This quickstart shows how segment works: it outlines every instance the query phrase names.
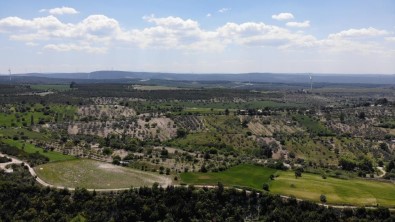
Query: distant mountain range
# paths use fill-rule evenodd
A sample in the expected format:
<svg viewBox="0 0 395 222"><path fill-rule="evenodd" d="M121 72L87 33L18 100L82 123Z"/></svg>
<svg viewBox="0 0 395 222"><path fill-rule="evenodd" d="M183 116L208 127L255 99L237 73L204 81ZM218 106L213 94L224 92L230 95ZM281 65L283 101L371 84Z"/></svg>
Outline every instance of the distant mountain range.
<svg viewBox="0 0 395 222"><path fill-rule="evenodd" d="M95 71L97 72L85 73L36 73L16 74L12 77L16 79L21 79L25 78L25 81L32 79L36 80L41 78L49 79L76 80L94 80L101 82L104 80L124 80L128 79L141 80L150 80L154 79L163 80L188 81L219 81L242 82L255 82L278 83L310 83L310 78L308 74L288 74L266 73L254 73L232 74L193 74L146 72L109 71ZM313 82L328 83L341 83L352 84L356 83L363 84L395 84L395 75L367 74L312 74ZM0 75L0 81L6 81L9 77L6 75Z"/></svg>

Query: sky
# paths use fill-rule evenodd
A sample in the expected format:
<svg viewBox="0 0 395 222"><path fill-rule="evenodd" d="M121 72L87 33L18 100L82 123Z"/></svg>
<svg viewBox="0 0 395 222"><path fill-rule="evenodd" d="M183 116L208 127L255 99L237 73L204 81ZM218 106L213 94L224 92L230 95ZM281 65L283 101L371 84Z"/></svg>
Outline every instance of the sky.
<svg viewBox="0 0 395 222"><path fill-rule="evenodd" d="M70 1L58 0L0 0L0 73L7 74L10 69L12 73L88 72L100 70L113 70L153 72L198 73L237 73L260 72L285 73L327 73L350 74L395 74L395 0L335 0L327 1L305 0L133 0L74 0Z"/></svg>

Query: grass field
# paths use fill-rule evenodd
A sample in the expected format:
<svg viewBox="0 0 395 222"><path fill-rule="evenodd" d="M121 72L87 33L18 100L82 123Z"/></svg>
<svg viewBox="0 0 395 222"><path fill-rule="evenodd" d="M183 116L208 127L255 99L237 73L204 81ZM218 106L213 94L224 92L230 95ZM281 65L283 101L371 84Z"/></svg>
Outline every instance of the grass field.
<svg viewBox="0 0 395 222"><path fill-rule="evenodd" d="M126 188L144 186L151 186L155 181L164 186L171 183L171 179L154 173L141 171L129 168L117 166L112 164L86 159L79 159L77 160L65 161L41 165L36 167L35 170L39 177L48 183L58 186L75 187L95 189Z"/></svg>
<svg viewBox="0 0 395 222"><path fill-rule="evenodd" d="M299 198L315 201L319 201L320 195L323 194L327 196L328 203L345 204L359 205L363 206L368 205L380 205L395 207L395 184L391 183L382 182L359 179L340 179L328 177L327 179L324 179L319 175L303 173L301 178L295 179L294 172L289 171L287 172L279 172L280 176L273 181L270 185L271 192L286 195L292 195Z"/></svg>
<svg viewBox="0 0 395 222"><path fill-rule="evenodd" d="M254 166L252 165L238 165L228 170L218 173L185 173L181 174L181 178L183 182L190 184L203 185L215 185L219 182L223 183L226 186L243 186L250 187L258 189L262 189L263 183L268 183L270 179L270 175L275 173L277 171L274 169Z"/></svg>
<svg viewBox="0 0 395 222"><path fill-rule="evenodd" d="M37 147L34 145L29 143L25 143L25 146L24 151L28 153L35 153L37 152L49 158L50 162L62 161L67 160L72 160L76 158L74 156L66 155L63 154L58 152L51 151L43 152L45 151L41 148ZM11 146L18 147L16 148L22 149L24 143L18 140L6 139L4 139L1 141Z"/></svg>
<svg viewBox="0 0 395 222"><path fill-rule="evenodd" d="M16 112L14 107L10 108L10 113L8 114L4 113L0 113L0 126L11 127L11 126L15 127L30 126L31 124L31 117L33 117L34 124L38 124L40 119L42 119L46 122L62 122L66 119L68 120L72 120L77 112L77 108L75 106L67 105L48 105L49 109L47 115L42 111L45 107L40 104L36 104L27 112Z"/></svg>
<svg viewBox="0 0 395 222"><path fill-rule="evenodd" d="M320 135L329 135L334 133L332 132L328 129L321 123L307 116L301 115L295 115L294 117L296 121L298 121L303 127L307 128L309 132Z"/></svg>
<svg viewBox="0 0 395 222"><path fill-rule="evenodd" d="M47 134L37 132L22 128L8 128L6 129L1 129L0 132L0 136L11 137L15 136L16 135L20 135L22 134L30 139L34 139L43 140L45 141L50 139Z"/></svg>
<svg viewBox="0 0 395 222"><path fill-rule="evenodd" d="M303 173L301 178L295 179L294 171L278 171L264 167L248 165L240 165L226 171L218 173L185 173L181 174L182 181L188 184L209 184L214 185L221 182L227 186L241 186L262 189L262 183L269 183L271 193L293 196L297 198L319 202L320 196L322 194L326 195L328 203L333 204L343 204L363 206L374 206L378 204L384 206L391 207L395 207L395 184L391 183L382 182L359 179L344 179L330 178L324 179L319 175ZM271 174L279 175L274 181L268 180Z"/></svg>

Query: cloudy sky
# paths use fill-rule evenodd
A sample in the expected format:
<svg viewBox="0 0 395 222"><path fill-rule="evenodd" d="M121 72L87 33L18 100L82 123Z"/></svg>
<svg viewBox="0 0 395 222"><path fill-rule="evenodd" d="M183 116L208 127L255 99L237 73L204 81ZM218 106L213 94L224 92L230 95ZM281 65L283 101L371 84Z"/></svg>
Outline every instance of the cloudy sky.
<svg viewBox="0 0 395 222"><path fill-rule="evenodd" d="M38 72L84 72L100 70L150 71L200 73L234 73L257 72L296 73L366 73L395 74L395 0L333 0L329 1L303 0L266 1L262 0L118 0L111 1L99 0L75 0L71 1L55 0L0 0L0 73L7 73L10 67L13 73Z"/></svg>

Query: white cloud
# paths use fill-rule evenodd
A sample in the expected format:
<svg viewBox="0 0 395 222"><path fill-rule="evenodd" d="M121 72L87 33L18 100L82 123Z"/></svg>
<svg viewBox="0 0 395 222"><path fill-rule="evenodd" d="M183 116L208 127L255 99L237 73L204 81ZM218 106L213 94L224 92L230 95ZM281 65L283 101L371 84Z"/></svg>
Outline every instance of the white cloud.
<svg viewBox="0 0 395 222"><path fill-rule="evenodd" d="M308 21L300 22L288 22L287 21L286 26L291 27L301 28L305 28L310 27L310 21L306 20Z"/></svg>
<svg viewBox="0 0 395 222"><path fill-rule="evenodd" d="M386 37L385 39L386 41L395 42L395 36L393 37Z"/></svg>
<svg viewBox="0 0 395 222"><path fill-rule="evenodd" d="M222 38L223 42L230 43L234 43L242 45L261 46L270 46L283 48L296 47L309 47L314 45L315 38L312 36L299 33L292 32L288 30L277 26L267 25L263 23L257 23L250 22L246 23L239 24L233 23L229 23L217 29L219 37Z"/></svg>
<svg viewBox="0 0 395 222"><path fill-rule="evenodd" d="M231 10L231 8L222 8L217 11L220 13L225 13Z"/></svg>
<svg viewBox="0 0 395 222"><path fill-rule="evenodd" d="M171 16L163 18L157 18L152 15L150 16L144 16L143 19L155 25L154 26L138 30L134 30L123 33L120 39L134 43L143 48L149 47L160 48L187 49L193 50L210 51L214 50L215 51L223 49L223 45L216 38L216 33L207 31L201 29L198 22L190 19L185 20L181 18Z"/></svg>
<svg viewBox="0 0 395 222"><path fill-rule="evenodd" d="M211 17L212 16L211 13L209 13L205 16L207 17Z"/></svg>
<svg viewBox="0 0 395 222"><path fill-rule="evenodd" d="M294 19L294 18L293 14L289 13L280 13L276 15L272 15L272 19L278 20L280 21Z"/></svg>
<svg viewBox="0 0 395 222"><path fill-rule="evenodd" d="M89 53L96 53L101 54L106 52L107 50L107 48L101 47L93 47L87 44L79 44L81 45L73 44L48 44L43 47L43 49L48 50L59 51L59 52L78 51L85 51Z"/></svg>
<svg viewBox="0 0 395 222"><path fill-rule="evenodd" d="M159 26L170 27L186 29L193 29L198 27L199 26L197 22L190 19L184 20L183 19L179 17L175 17L171 16L163 18L157 18L153 15L149 16L144 16L143 19L147 21L155 24Z"/></svg>
<svg viewBox="0 0 395 222"><path fill-rule="evenodd" d="M69 7L62 6L64 7L49 9L48 11L49 13L55 15L72 14L78 14L79 12L73 8Z"/></svg>
<svg viewBox="0 0 395 222"><path fill-rule="evenodd" d="M333 34L331 34L327 37L330 38L352 38L371 37L380 36L389 34L389 32L385 30L381 30L370 27L369 28L353 29L346 30Z"/></svg>
<svg viewBox="0 0 395 222"><path fill-rule="evenodd" d="M47 9L40 9L39 12L42 13L47 11Z"/></svg>
<svg viewBox="0 0 395 222"><path fill-rule="evenodd" d="M34 47L32 46L37 46L38 44L34 42L28 42L24 43L28 46Z"/></svg>
<svg viewBox="0 0 395 222"><path fill-rule="evenodd" d="M270 47L285 50L295 50L308 48L326 52L337 52L346 51L368 53L381 53L387 51L383 45L386 41L369 38L367 40L363 36L384 36L391 33L385 30L380 30L373 28L351 29L334 33L323 39L318 39L313 36L303 32L259 22L233 23L227 23L212 30L203 29L197 21L173 16L158 18L153 15L142 17L148 24L146 28L132 29L124 29L116 19L101 15L91 15L76 23L65 23L50 14L49 16L30 19L24 19L17 17L8 17L0 19L0 34L6 35L10 40L21 41L30 46L43 45L45 50L64 52L77 51L91 53L105 53L112 47L123 46L129 46L143 48L155 48L190 51L210 51L217 52L233 45L249 47ZM295 25L286 25L293 27L308 27L309 20ZM395 37L387 36L387 41L393 41Z"/></svg>

